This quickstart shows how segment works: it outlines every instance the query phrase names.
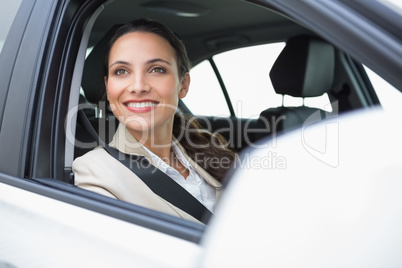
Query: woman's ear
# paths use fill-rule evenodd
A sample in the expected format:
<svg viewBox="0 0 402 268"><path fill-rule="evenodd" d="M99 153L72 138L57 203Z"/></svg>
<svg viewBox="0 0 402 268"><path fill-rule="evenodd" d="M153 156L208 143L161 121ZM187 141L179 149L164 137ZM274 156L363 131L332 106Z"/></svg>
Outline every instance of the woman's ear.
<svg viewBox="0 0 402 268"><path fill-rule="evenodd" d="M187 71L182 79L181 83L181 87L178 98L184 98L187 94L189 89L190 81L190 76L188 72Z"/></svg>

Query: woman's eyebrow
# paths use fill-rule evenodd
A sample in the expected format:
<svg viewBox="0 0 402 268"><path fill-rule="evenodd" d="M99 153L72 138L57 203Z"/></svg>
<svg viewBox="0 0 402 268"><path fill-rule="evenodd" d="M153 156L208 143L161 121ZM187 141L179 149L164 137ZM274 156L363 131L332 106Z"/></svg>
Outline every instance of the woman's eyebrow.
<svg viewBox="0 0 402 268"><path fill-rule="evenodd" d="M116 61L111 64L110 64L109 68L110 68L114 65L118 64L127 65L132 65L130 63L126 61L125 61L120 60Z"/></svg>
<svg viewBox="0 0 402 268"><path fill-rule="evenodd" d="M169 62L160 58L155 58L157 59L154 59L147 61L147 64L155 63L156 62L163 62L171 66L173 65Z"/></svg>
<svg viewBox="0 0 402 268"><path fill-rule="evenodd" d="M158 62L163 62L171 66L173 65L169 62L160 58L156 58L154 59L149 60L145 63L148 64L150 64ZM116 61L111 64L110 64L109 68L110 68L115 65L119 64L131 66L131 64L129 62L121 60L118 60Z"/></svg>

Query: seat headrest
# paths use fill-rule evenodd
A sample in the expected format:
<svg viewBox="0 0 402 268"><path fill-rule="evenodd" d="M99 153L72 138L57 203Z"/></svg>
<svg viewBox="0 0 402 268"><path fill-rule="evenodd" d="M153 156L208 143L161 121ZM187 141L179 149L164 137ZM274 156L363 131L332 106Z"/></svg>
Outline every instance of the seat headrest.
<svg viewBox="0 0 402 268"><path fill-rule="evenodd" d="M96 44L93 48L91 52L87 57L85 61L84 70L81 85L84 91L87 100L92 103L97 103L104 98L105 94L104 75L104 69L103 71L105 55L109 45L109 43L116 31L121 25L114 25Z"/></svg>
<svg viewBox="0 0 402 268"><path fill-rule="evenodd" d="M303 35L290 38L287 42L285 47L278 57L270 72L270 77L276 93L290 95L294 97L313 97L320 96L326 92L330 91L334 80L335 58L335 50L333 46L326 42L316 37Z"/></svg>

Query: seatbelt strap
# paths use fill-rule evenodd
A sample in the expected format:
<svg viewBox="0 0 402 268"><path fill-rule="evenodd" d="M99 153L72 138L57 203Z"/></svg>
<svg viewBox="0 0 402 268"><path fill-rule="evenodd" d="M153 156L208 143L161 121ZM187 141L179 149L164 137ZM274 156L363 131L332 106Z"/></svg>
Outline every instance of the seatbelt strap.
<svg viewBox="0 0 402 268"><path fill-rule="evenodd" d="M109 154L128 168L134 173L155 193L167 201L191 215L200 221L206 224L212 215L212 213L198 200L176 182L163 172L153 165L143 156L125 154L110 146L100 139L89 120L83 111L84 110L79 110L78 115L78 121L89 133Z"/></svg>

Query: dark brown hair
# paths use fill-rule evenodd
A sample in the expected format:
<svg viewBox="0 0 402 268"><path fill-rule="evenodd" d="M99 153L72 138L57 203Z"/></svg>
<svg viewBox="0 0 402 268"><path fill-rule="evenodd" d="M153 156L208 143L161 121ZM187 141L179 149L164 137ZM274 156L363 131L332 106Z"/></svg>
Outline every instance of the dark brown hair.
<svg viewBox="0 0 402 268"><path fill-rule="evenodd" d="M173 126L173 134L185 149L187 154L200 166L215 178L220 181L223 179L235 160L236 154L229 149L227 142L221 134L209 132L203 129L196 119L190 115L179 112L175 114Z"/></svg>
<svg viewBox="0 0 402 268"><path fill-rule="evenodd" d="M211 175L218 180L222 180L230 167L236 155L232 151L228 149L225 139L219 134L213 134L202 129L193 116L186 115L178 111L175 115L173 127L173 136L176 137L187 153L195 162L203 168ZM190 71L191 65L184 44L171 30L159 22L148 19L138 19L121 26L116 32L110 41L108 50L105 58L104 69L105 76L108 77L108 64L110 51L115 42L121 37L126 34L139 31L153 33L167 40L175 51L178 64L179 77L183 78L186 73Z"/></svg>
<svg viewBox="0 0 402 268"><path fill-rule="evenodd" d="M186 50L184 45L182 41L168 28L162 24L156 21L151 20L146 18L142 18L125 24L119 28L117 30L111 40L110 39L109 47L106 54L104 64L104 73L107 78L108 74L108 64L110 52L111 48L118 39L126 34L134 32L147 32L155 34L167 40L174 49L176 53L177 63L178 61L179 75L180 78L184 77L185 73L190 71L191 64L188 58Z"/></svg>

